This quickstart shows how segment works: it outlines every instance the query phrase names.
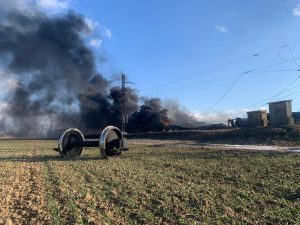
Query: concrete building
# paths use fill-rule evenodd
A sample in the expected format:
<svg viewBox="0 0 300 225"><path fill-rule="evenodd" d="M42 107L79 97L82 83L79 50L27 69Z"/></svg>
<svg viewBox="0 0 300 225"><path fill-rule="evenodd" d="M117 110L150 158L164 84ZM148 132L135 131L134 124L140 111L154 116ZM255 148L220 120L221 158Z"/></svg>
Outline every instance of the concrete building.
<svg viewBox="0 0 300 225"><path fill-rule="evenodd" d="M263 126L263 127L267 126L268 122L267 114L266 110L259 110L257 111L253 111L247 112L248 120L248 126L250 127L254 127Z"/></svg>
<svg viewBox="0 0 300 225"><path fill-rule="evenodd" d="M294 120L294 124L300 124L300 112L292 112L292 115Z"/></svg>
<svg viewBox="0 0 300 225"><path fill-rule="evenodd" d="M268 103L269 105L269 113L270 119L269 124L273 126L287 126L294 125L294 120L292 114L292 108L291 101L293 100L283 100L285 101L272 102Z"/></svg>

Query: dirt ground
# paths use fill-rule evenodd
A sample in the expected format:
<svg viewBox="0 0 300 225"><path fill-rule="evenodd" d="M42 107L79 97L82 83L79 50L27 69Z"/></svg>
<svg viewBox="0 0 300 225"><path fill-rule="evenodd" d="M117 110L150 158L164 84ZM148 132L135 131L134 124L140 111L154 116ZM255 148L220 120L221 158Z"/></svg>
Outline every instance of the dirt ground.
<svg viewBox="0 0 300 225"><path fill-rule="evenodd" d="M5 163L6 164L1 163L1 173L0 181L1 179L0 192L0 224L35 224L50 223L50 215L47 211L46 198L46 188L43 179L43 166L41 162L31 162L31 159L35 157L39 147L34 145L30 150L26 151L23 156L25 161L16 163L12 161ZM1 145L1 154L3 150L8 152L10 150ZM8 155L7 160L14 155ZM1 159L3 160L3 155L0 155ZM16 151L15 154L19 154Z"/></svg>
<svg viewBox="0 0 300 225"><path fill-rule="evenodd" d="M107 160L101 158L97 148L84 151L81 157L72 159L62 159L52 148L57 146L57 141L29 140L0 140L0 224L146 224L296 224L300 219L300 175L299 171L300 161L300 153L296 153L298 148L290 148L271 146L248 146L208 144L202 144L197 141L185 140L166 140L132 139L128 141L130 150L119 157Z"/></svg>

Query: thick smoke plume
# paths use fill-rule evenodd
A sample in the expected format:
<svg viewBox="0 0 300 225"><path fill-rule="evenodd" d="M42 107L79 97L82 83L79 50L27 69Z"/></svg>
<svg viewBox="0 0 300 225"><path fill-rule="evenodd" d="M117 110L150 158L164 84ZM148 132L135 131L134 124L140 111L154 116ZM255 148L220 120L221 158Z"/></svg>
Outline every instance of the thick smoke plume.
<svg viewBox="0 0 300 225"><path fill-rule="evenodd" d="M157 131L161 131L169 127L170 123L170 121L168 117L168 110L162 107L161 100L157 98L152 98L154 99L146 99L143 104L140 108L140 110L134 113L133 114L129 120L128 129L129 132L138 132Z"/></svg>
<svg viewBox="0 0 300 225"><path fill-rule="evenodd" d="M39 10L34 4L27 7L18 0L12 0L8 1L0 0L1 5L0 14L0 64L1 72L14 81L14 85L5 97L5 107L1 107L0 126L3 134L18 136L44 136L56 130L74 127L84 128L88 131L98 131L109 124L119 126L121 122L121 101L120 88L111 86L110 82L96 70L95 59L90 49L86 46L85 37L91 32L91 28L84 17L73 12L60 15L48 15ZM129 123L128 128L132 131L138 131L161 130L169 126L168 110L163 107L159 99L151 99L145 100L143 105L139 108L139 97L133 89L127 89L126 111L129 116ZM183 116L177 108L176 119Z"/></svg>

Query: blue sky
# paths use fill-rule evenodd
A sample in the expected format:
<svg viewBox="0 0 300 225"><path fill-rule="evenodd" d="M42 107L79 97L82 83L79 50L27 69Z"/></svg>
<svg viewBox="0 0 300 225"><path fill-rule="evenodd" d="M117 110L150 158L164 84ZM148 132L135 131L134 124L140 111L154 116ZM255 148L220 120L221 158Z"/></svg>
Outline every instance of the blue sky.
<svg viewBox="0 0 300 225"><path fill-rule="evenodd" d="M103 71L107 78L115 79L116 75L123 72L127 75L142 96L159 97L164 100L169 99L177 101L188 110L202 114L239 113L243 111L265 107L265 102L285 99L293 99L293 111L300 110L300 79L298 80L300 60L300 0L257 0L249 1L227 0L173 0L129 1L113 0L108 1L98 0L67 0L36 0L47 7L64 11L73 10L85 16L95 28L94 34L87 39L96 54L99 71ZM103 55L106 60L103 64Z"/></svg>
<svg viewBox="0 0 300 225"><path fill-rule="evenodd" d="M300 12L296 11L300 1L259 0L253 1L222 0L186 1L181 0L149 1L86 1L72 0L71 6L74 10L99 23L96 34L103 40L100 47L95 49L96 54L107 53L109 66L105 65L106 74L122 71L134 82L141 95L158 96L164 99L175 99L191 111L208 112L219 112L238 111L244 108L254 109L257 107L247 107L273 96L279 93L300 75L297 66L290 52L290 48L295 58L300 57L300 43L291 44L286 47L280 47L300 40ZM260 71L248 73L243 76L221 101L217 102L236 80L239 75L217 80L218 78L236 74L262 67L275 64L285 62L276 66L269 66L267 70L295 70L293 71ZM293 109L300 109L300 92L286 97L293 99ZM272 100L277 100L298 90L286 91L300 83L297 81L281 94ZM232 62L238 61L243 60L203 74L202 72L215 67ZM104 37L102 25L111 31L111 38ZM261 52L274 49L266 53ZM259 56L252 56L260 52Z"/></svg>

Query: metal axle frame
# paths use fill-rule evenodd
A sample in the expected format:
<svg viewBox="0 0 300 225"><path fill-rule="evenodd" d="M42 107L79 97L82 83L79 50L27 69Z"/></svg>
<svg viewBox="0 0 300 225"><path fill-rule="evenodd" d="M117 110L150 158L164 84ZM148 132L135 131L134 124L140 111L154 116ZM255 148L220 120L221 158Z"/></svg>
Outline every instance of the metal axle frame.
<svg viewBox="0 0 300 225"><path fill-rule="evenodd" d="M59 139L58 148L59 153L63 157L75 157L80 156L84 148L94 148L99 147L101 155L105 158L116 156L120 155L122 151L126 151L128 150L125 138L124 138L122 133L119 128L112 126L108 126L102 131L101 135L95 134L83 135L81 131L75 128L68 129L63 133Z"/></svg>
<svg viewBox="0 0 300 225"><path fill-rule="evenodd" d="M87 141L74 141L70 143L65 146L66 149L71 149L75 147L99 147L99 141L91 141L85 140Z"/></svg>

